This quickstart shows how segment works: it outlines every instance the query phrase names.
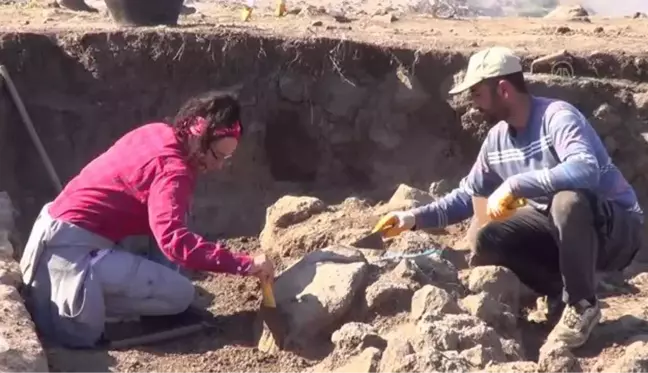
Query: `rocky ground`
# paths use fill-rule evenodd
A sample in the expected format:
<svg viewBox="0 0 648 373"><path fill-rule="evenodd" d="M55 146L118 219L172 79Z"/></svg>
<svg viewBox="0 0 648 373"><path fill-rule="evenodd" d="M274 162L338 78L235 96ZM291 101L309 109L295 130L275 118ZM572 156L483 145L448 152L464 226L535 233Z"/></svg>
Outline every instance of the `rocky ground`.
<svg viewBox="0 0 648 373"><path fill-rule="evenodd" d="M350 247L349 243L363 235L374 222L387 211L416 206L431 200L430 194L403 185L387 203L373 206L352 197L338 206L328 206L314 197L285 196L268 210L267 223L258 241L261 250L272 254L283 271L275 283L278 306L287 324L288 335L284 351L262 353L256 349L252 327L259 301L258 285L253 280L224 276L210 276L197 282L209 310L217 315L217 328L172 342L124 351L90 352L50 349L47 354L53 371L95 371L108 369L118 371L279 371L394 372L417 371L560 372L593 371L603 372L642 371L648 368L648 317L644 305L648 292L648 278L642 265L636 264L622 275L602 277L599 290L603 305L603 319L585 346L572 352L540 348L551 327L546 320L542 299L527 288L507 269L499 267L468 268L464 225L454 227L452 232L407 233L387 244L392 253L420 254L411 258L387 257L372 250ZM250 246L252 240L231 242ZM438 251L421 255L432 248Z"/></svg>
<svg viewBox="0 0 648 373"><path fill-rule="evenodd" d="M281 273L276 285L280 309L288 322L291 342L286 351L268 354L256 350L253 324L261 300L257 281L224 275L195 276L200 303L216 317L212 327L196 335L171 342L126 350L92 351L46 350L49 366L52 371L335 371L369 372L374 371L645 371L648 367L648 317L644 305L648 298L648 278L638 262L621 275L602 277L599 291L604 305L603 320L586 346L572 353L539 349L550 327L542 322L542 303L506 269L492 267L469 269L466 262L465 224L434 232L408 233L388 244L391 252L419 253L432 248L440 251L412 258L382 258L375 251L350 248L348 244L368 231L385 211L419 205L448 190L448 186L434 185L430 193L403 186L383 205L350 197L340 204L328 204L314 197L286 196L270 207L261 234L229 239L232 248L271 253ZM293 39L330 38L350 39L423 50L469 50L498 43L541 56L564 48L586 57L603 51L632 59L636 77L646 76L642 58L627 55L644 49L648 20L629 11L626 18L609 19L567 12L543 18L471 19L440 20L417 13L403 3L370 2L287 3L292 14L278 19L271 15L272 2L258 1L259 8L249 23L239 21L240 4L194 2L198 12L182 17L178 30L224 30ZM79 35L98 30L118 30L98 2L87 2L101 11L94 13L76 13L34 0L33 2L0 2L0 28L4 31L53 32L71 30ZM629 164L641 163L641 157L623 152L641 142L639 135L621 143L618 128L629 119L617 115L597 97L589 103L590 95L580 101L596 110L597 128L610 134L605 145L622 156L624 173L629 166L637 183L646 182ZM632 101L647 111L645 89L634 83L620 83L622 89L590 81L569 86L567 96L580 97L576 91L609 91L624 103L609 102L620 107ZM6 284L16 282L10 268L0 267L2 296L18 300L18 294ZM17 320L15 330L1 330L19 337L29 325ZM23 348L31 359L37 359L37 347L25 342ZM0 342L0 358L15 352L16 346L5 346ZM23 311L3 305L2 313L12 316ZM539 80L534 83L553 89L559 83Z"/></svg>

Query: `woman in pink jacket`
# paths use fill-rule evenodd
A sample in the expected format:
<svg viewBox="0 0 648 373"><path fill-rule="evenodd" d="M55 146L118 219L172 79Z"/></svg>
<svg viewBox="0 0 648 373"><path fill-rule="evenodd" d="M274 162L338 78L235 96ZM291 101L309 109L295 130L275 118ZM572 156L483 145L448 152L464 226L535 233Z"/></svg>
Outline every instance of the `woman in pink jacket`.
<svg viewBox="0 0 648 373"><path fill-rule="evenodd" d="M194 286L176 268L183 267L188 269L271 279L274 275L273 263L263 255L255 257L232 252L222 243L209 241L188 229L185 221L198 174L221 169L235 151L243 133L239 103L231 94L216 91L192 98L183 106L172 123L151 123L132 130L92 161L73 178L55 200L45 205L35 223L21 261L21 268L28 291L28 305L40 332L47 338L70 347L86 347L94 345L102 336L106 318L177 314L186 310L194 299ZM120 244L128 236L151 235L159 248L148 259L125 250Z"/></svg>

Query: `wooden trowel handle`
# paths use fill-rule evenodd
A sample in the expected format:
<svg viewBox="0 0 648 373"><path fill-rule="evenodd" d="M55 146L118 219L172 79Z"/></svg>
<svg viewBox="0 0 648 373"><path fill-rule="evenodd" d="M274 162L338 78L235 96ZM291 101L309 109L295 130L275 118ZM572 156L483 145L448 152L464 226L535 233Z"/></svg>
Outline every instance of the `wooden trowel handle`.
<svg viewBox="0 0 648 373"><path fill-rule="evenodd" d="M263 305L267 307L275 308L276 304L274 295L273 290L273 286L272 282L262 281L261 282L261 286L263 298Z"/></svg>

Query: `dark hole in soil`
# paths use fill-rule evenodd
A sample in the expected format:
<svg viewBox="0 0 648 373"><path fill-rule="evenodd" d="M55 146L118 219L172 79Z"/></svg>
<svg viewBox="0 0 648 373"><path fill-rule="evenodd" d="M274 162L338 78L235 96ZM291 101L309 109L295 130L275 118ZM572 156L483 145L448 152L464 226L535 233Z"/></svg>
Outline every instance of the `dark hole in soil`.
<svg viewBox="0 0 648 373"><path fill-rule="evenodd" d="M265 150L269 161L270 171L275 180L279 181L302 182L310 182L315 181L320 159L319 149L317 141L310 136L300 120L299 112L287 110L280 110L273 118L268 121L264 142Z"/></svg>

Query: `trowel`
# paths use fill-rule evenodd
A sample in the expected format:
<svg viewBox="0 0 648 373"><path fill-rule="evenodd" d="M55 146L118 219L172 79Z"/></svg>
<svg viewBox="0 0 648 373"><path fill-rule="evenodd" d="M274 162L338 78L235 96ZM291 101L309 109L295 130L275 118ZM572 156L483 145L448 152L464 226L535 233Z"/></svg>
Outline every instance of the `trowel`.
<svg viewBox="0 0 648 373"><path fill-rule="evenodd" d="M385 250L385 247L383 239L383 231L377 231L369 234L350 244L352 246L363 249L381 250Z"/></svg>
<svg viewBox="0 0 648 373"><path fill-rule="evenodd" d="M393 228L393 225L385 225L382 221L384 218L376 224L371 233L358 240L350 245L362 249L369 249L385 251L385 247L383 239L383 233L389 229Z"/></svg>
<svg viewBox="0 0 648 373"><path fill-rule="evenodd" d="M261 285L263 297L262 304L259 311L257 320L256 333L257 346L259 350L265 353L273 353L283 349L283 346L286 335L286 324L277 308L273 290L273 286L272 282L262 281Z"/></svg>

